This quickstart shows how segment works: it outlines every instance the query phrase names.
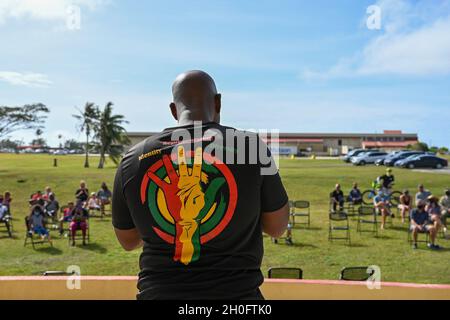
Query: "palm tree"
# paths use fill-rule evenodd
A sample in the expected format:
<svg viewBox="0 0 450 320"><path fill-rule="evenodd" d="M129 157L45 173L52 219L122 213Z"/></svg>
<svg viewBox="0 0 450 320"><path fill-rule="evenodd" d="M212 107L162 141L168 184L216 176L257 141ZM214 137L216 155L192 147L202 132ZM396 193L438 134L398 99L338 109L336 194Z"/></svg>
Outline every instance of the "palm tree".
<svg viewBox="0 0 450 320"><path fill-rule="evenodd" d="M113 103L108 101L103 111L100 112L99 121L95 137L99 143L100 157L98 168L103 169L106 159L105 155L109 154L112 160L117 163L123 150L123 145L129 143L129 139L126 135L126 131L122 125L128 123L123 115L113 115Z"/></svg>
<svg viewBox="0 0 450 320"><path fill-rule="evenodd" d="M80 132L84 132L86 136L85 153L85 162L84 167L87 168L89 167L89 140L92 133L96 131L96 128L98 124L99 114L99 109L94 103L88 102L85 105L84 110L78 110L79 114L72 116L79 121L79 128Z"/></svg>

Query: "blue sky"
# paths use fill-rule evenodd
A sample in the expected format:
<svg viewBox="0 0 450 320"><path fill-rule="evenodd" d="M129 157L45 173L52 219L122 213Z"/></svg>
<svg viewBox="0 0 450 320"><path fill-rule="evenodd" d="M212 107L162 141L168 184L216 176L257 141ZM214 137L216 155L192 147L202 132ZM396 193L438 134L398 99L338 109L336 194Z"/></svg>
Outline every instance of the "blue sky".
<svg viewBox="0 0 450 320"><path fill-rule="evenodd" d="M82 138L71 115L88 100L104 106L109 100L115 102L115 111L124 114L129 121L128 131L156 131L175 124L167 108L171 100L170 84L179 72L192 69L203 69L213 76L223 97L222 123L244 129L259 128L298 132L380 132L385 129L400 129L406 132L417 132L423 141L436 145L450 147L450 1L357 0L329 1L251 1L211 0L188 1L60 0L1 0L0 8L0 105L20 105L40 101L52 109L46 125L45 136L52 145L56 145L58 133L67 138ZM72 4L81 9L81 29L72 31L66 27L67 8ZM369 5L377 5L381 11L381 30L369 30L366 25ZM31 141L34 132L18 132L11 137Z"/></svg>

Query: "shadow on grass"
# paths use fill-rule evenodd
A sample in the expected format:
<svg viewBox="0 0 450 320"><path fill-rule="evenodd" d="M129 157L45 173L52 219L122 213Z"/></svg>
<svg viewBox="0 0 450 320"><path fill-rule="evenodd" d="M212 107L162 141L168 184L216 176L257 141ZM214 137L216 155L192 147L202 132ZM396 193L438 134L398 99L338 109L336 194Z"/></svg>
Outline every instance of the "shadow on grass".
<svg viewBox="0 0 450 320"><path fill-rule="evenodd" d="M378 235L374 238L379 239L386 239L384 240L396 239L392 237L385 234L382 234L378 233Z"/></svg>
<svg viewBox="0 0 450 320"><path fill-rule="evenodd" d="M405 232L405 235L408 229L408 226L404 225L406 226L388 226L389 231L390 230L397 231Z"/></svg>
<svg viewBox="0 0 450 320"><path fill-rule="evenodd" d="M21 239L21 238L14 234L10 238L8 234L3 234L1 235L0 236L0 240L6 239L17 240Z"/></svg>
<svg viewBox="0 0 450 320"><path fill-rule="evenodd" d="M107 252L107 248L97 243L90 243L84 246L76 246L84 250L85 250L96 252L102 254L103 254Z"/></svg>
<svg viewBox="0 0 450 320"><path fill-rule="evenodd" d="M64 252L63 251L55 247L45 246L47 247L36 247L35 251L41 253L43 253L53 255L60 255Z"/></svg>

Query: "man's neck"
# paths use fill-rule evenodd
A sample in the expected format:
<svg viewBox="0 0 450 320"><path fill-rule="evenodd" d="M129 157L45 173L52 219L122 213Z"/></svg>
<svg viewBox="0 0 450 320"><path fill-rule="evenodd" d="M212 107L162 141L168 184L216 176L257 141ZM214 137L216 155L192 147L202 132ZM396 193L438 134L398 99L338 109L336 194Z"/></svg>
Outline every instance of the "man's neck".
<svg viewBox="0 0 450 320"><path fill-rule="evenodd" d="M178 122L178 126L185 126L197 124L202 124L214 122L215 121L207 120L200 120L184 119L180 119Z"/></svg>

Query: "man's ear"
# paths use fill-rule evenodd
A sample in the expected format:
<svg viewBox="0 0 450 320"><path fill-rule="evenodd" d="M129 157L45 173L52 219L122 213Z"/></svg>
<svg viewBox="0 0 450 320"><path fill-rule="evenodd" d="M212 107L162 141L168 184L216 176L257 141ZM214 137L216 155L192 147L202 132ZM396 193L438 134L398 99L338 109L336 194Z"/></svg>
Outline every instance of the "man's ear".
<svg viewBox="0 0 450 320"><path fill-rule="evenodd" d="M177 109L175 103L172 102L170 105L170 107L172 115L177 122L178 120Z"/></svg>
<svg viewBox="0 0 450 320"><path fill-rule="evenodd" d="M215 110L216 114L220 117L221 107L221 94L216 94L215 97Z"/></svg>

